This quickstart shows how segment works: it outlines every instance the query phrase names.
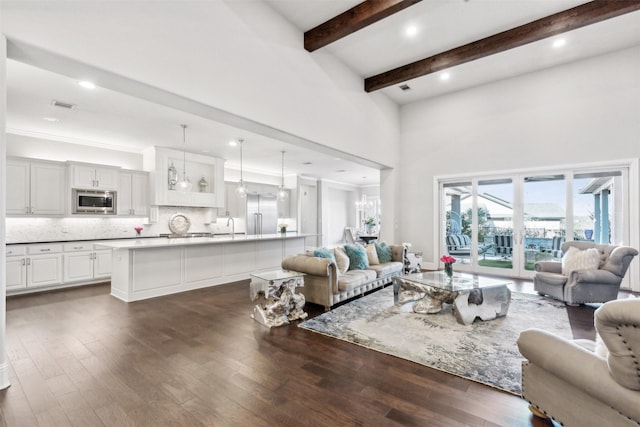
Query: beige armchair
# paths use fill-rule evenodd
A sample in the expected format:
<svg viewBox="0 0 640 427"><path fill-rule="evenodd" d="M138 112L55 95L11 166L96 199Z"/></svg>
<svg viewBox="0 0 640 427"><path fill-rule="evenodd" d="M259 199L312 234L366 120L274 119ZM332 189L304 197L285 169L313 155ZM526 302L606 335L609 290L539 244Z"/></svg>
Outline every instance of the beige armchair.
<svg viewBox="0 0 640 427"><path fill-rule="evenodd" d="M538 329L529 329L522 332L518 340L519 352L527 359L522 366L522 396L531 404L530 408L534 415L544 418L551 418L567 427L612 426L638 426L640 422L640 373L637 362L640 358L640 299L630 299L607 302L595 312L595 326L604 343L602 356L594 352L596 345L592 340L568 340Z"/></svg>
<svg viewBox="0 0 640 427"><path fill-rule="evenodd" d="M630 247L605 245L582 241L570 241L562 244L562 251L565 255L571 246L583 251L592 248L596 248L600 255L600 264L598 269L579 269L570 271L568 275L562 274L562 262L544 261L535 263L534 289L541 295L546 295L570 304L597 303L602 303L616 299L623 278L633 257L637 255L638 251Z"/></svg>

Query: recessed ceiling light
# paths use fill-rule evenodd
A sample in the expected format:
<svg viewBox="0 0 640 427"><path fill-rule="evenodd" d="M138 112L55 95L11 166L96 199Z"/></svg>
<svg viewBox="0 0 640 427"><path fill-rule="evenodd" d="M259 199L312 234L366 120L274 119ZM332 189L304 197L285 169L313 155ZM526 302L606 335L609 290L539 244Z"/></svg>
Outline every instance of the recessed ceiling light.
<svg viewBox="0 0 640 427"><path fill-rule="evenodd" d="M566 40L563 38L558 39L554 40L552 46L555 48L559 48L565 45L566 44Z"/></svg>
<svg viewBox="0 0 640 427"><path fill-rule="evenodd" d="M43 120L50 122L58 122L59 120L59 119L51 117L43 117Z"/></svg>
<svg viewBox="0 0 640 427"><path fill-rule="evenodd" d="M78 84L83 87L87 89L95 89L96 87L97 86L93 83L89 81L79 81Z"/></svg>
<svg viewBox="0 0 640 427"><path fill-rule="evenodd" d="M405 33L408 37L412 37L416 35L418 31L417 27L414 25L410 25L412 26L407 27L405 31Z"/></svg>
<svg viewBox="0 0 640 427"><path fill-rule="evenodd" d="M233 140L230 140L228 143L228 145L234 147L238 145L237 141Z"/></svg>
<svg viewBox="0 0 640 427"><path fill-rule="evenodd" d="M450 74L448 72L444 72L440 74L440 79L444 81L451 79L450 78Z"/></svg>

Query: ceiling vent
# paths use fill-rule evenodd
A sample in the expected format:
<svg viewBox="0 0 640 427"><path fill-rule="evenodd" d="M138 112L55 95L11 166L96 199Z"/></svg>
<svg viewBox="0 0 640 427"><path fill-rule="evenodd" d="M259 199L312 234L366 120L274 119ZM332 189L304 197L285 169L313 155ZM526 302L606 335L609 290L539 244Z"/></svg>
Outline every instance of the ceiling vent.
<svg viewBox="0 0 640 427"><path fill-rule="evenodd" d="M400 85L399 88L404 91L406 91L411 90L410 86L406 84L402 84L404 85Z"/></svg>
<svg viewBox="0 0 640 427"><path fill-rule="evenodd" d="M56 100L52 100L51 105L55 107L58 107L68 109L73 109L77 106L75 104L67 103L60 101Z"/></svg>

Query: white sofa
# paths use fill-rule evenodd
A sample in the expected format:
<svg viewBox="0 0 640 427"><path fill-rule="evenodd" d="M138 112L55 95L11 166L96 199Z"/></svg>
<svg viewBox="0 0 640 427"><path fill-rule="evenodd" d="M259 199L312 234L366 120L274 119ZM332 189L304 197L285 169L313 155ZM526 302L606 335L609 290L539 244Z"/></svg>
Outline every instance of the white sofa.
<svg viewBox="0 0 640 427"><path fill-rule="evenodd" d="M304 282L304 287L298 289L299 292L305 295L306 301L324 306L326 311L338 303L353 298L366 292L392 283L394 277L403 274L407 248L403 245L389 245L392 253L392 261L374 265L362 270L349 270L344 273L340 273L334 260L327 258L316 257L310 254L300 254L287 257L283 260L281 265L283 269L305 273Z"/></svg>

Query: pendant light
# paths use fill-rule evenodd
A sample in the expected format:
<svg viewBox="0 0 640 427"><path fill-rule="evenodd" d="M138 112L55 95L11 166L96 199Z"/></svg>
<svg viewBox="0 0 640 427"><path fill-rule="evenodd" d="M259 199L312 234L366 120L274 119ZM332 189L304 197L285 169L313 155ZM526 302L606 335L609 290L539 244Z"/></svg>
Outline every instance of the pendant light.
<svg viewBox="0 0 640 427"><path fill-rule="evenodd" d="M177 187L178 191L185 193L191 191L192 185L187 175L186 170L186 130L187 124L182 124L180 125L183 129L183 172L182 179L177 183Z"/></svg>
<svg viewBox="0 0 640 427"><path fill-rule="evenodd" d="M287 200L288 196L288 193L285 188L284 183L284 159L285 151L281 151L282 155L282 167L281 180L281 184L279 188L278 189L277 198L279 201L283 201Z"/></svg>
<svg viewBox="0 0 640 427"><path fill-rule="evenodd" d="M238 186L236 190L240 198L246 198L247 196L247 188L243 181L243 139L239 139L240 149L240 180Z"/></svg>

